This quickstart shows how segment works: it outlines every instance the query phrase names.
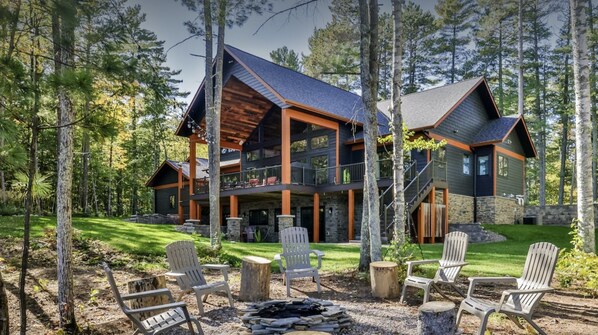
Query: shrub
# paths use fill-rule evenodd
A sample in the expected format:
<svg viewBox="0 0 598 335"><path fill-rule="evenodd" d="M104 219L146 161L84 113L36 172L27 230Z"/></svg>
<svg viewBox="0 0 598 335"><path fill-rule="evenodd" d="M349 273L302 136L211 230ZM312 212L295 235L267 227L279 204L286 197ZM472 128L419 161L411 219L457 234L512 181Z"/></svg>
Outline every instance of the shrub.
<svg viewBox="0 0 598 335"><path fill-rule="evenodd" d="M568 234L572 235L572 239L571 243L573 247L570 250L564 249L560 252L559 259L556 270L556 277L561 287L576 287L593 296L594 297L598 296L598 256L594 254L584 252L582 248L583 242L578 230L577 220L574 220L571 226L573 230Z"/></svg>
<svg viewBox="0 0 598 335"><path fill-rule="evenodd" d="M212 249L208 244L196 243L197 249L198 257L201 264L227 264L232 267L236 267L240 266L241 262L238 258L228 254L221 249Z"/></svg>
<svg viewBox="0 0 598 335"><path fill-rule="evenodd" d="M402 284L406 278L407 270L407 262L416 259L416 254L418 251L419 245L409 242L404 242L403 244L399 244L394 238L390 244L389 248L387 250L385 257L391 261L396 262L399 266L398 270L399 276L399 283Z"/></svg>

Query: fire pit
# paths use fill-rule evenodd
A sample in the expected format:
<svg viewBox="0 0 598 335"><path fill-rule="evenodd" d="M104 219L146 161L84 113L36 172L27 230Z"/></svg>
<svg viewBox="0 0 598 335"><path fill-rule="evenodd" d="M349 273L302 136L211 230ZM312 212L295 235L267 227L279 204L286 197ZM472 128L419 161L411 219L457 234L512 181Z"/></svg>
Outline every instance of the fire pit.
<svg viewBox="0 0 598 335"><path fill-rule="evenodd" d="M352 321L351 317L347 314L345 309L328 301L307 298L288 301L284 300L278 300L252 304L249 304L244 314L241 318L244 326L248 328L248 334L283 334L292 331L304 330L337 333L342 329L348 327Z"/></svg>

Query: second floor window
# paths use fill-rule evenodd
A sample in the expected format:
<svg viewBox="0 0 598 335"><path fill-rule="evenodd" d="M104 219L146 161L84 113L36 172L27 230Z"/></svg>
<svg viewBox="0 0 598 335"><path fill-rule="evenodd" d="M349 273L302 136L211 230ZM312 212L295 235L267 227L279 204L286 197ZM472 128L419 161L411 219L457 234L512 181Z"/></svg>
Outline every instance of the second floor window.
<svg viewBox="0 0 598 335"><path fill-rule="evenodd" d="M498 172L499 176L506 177L508 177L508 158L500 155L498 157Z"/></svg>
<svg viewBox="0 0 598 335"><path fill-rule="evenodd" d="M478 165L477 171L477 175L482 176L490 175L489 174L489 157L487 156L479 156L477 161Z"/></svg>
<svg viewBox="0 0 598 335"><path fill-rule="evenodd" d="M279 145L277 145L272 147L266 148L264 148L264 158L268 158L280 156L281 152L281 146Z"/></svg>
<svg viewBox="0 0 598 335"><path fill-rule="evenodd" d="M324 136L313 137L311 140L311 149L314 150L314 149L327 148L328 146L328 136L326 135L322 135Z"/></svg>
<svg viewBox="0 0 598 335"><path fill-rule="evenodd" d="M259 149L257 150L250 151L246 153L246 160L249 161L254 161L259 159L260 157L260 153Z"/></svg>
<svg viewBox="0 0 598 335"><path fill-rule="evenodd" d="M463 174L466 175L470 175L471 173L471 162L470 155L468 154L464 154L463 157Z"/></svg>
<svg viewBox="0 0 598 335"><path fill-rule="evenodd" d="M290 149L291 153L305 152L307 148L307 140L303 139L304 140L298 140L291 143Z"/></svg>

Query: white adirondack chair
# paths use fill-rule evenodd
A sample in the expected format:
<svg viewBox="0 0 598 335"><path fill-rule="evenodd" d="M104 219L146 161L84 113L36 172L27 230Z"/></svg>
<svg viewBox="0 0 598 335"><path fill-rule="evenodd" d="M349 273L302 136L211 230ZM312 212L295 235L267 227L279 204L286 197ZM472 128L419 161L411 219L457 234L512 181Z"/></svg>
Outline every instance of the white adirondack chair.
<svg viewBox="0 0 598 335"><path fill-rule="evenodd" d="M309 244L308 232L306 228L300 227L292 227L284 229L280 233L281 241L283 250L282 254L275 254L274 259L278 262L280 270L283 274L283 279L286 284L287 292L287 296L290 296L290 286L292 278L311 277L316 282L318 294L321 292L320 279L318 271L321 267L321 260L324 253L318 250L311 250ZM317 267L313 267L310 262L310 254L314 253L317 257L318 263ZM285 263L283 266L283 258Z"/></svg>
<svg viewBox="0 0 598 335"><path fill-rule="evenodd" d="M203 331L200 324L197 319L189 315L185 302L175 302L169 289L160 289L124 295L121 295L115 281L111 270L105 262L102 265L115 298L121 309L137 329L135 330L134 334L157 334L169 329L186 323L190 331L195 334L197 329L197 334L203 335ZM130 309L123 301L160 295L166 295L171 303L166 304L136 309ZM143 320L138 317L140 313L151 312L165 310L165 312ZM192 325L195 325L195 330Z"/></svg>
<svg viewBox="0 0 598 335"><path fill-rule="evenodd" d="M419 288L424 290L424 295L423 304L429 301L431 288L435 289L444 297L448 299L438 286L438 284L445 284L450 286L458 292L461 296L465 296L455 285L456 280L462 267L466 265L465 258L469 239L468 235L462 232L452 232L445 235L445 239L442 256L440 260L431 260L411 261L407 262L408 267L407 276L404 282L400 302L403 303L408 286ZM413 271L416 266L426 264L431 264L438 263L439 267L435 274L434 278L426 278L413 275Z"/></svg>
<svg viewBox="0 0 598 335"><path fill-rule="evenodd" d="M480 318L481 323L478 334L483 335L485 332L489 315L495 312L503 313L519 327L524 328L516 317L522 317L542 335L547 335L532 319L533 313L545 293L553 291L550 285L557 262L559 250L555 245L547 242L541 242L530 245L522 276L518 278L510 277L469 277L470 284L466 298L462 302L459 309L456 322L458 327L463 312L466 311ZM503 291L502 296L499 302L478 298L472 295L478 283L490 284L505 283L517 284L517 289Z"/></svg>
<svg viewBox="0 0 598 335"><path fill-rule="evenodd" d="M170 267L170 272L166 272L166 276L175 277L178 285L182 291L182 294L194 291L196 295L199 310L201 315L204 315L203 302L206 301L209 294L215 292L223 292L227 294L230 306L233 307L233 301L228 282L228 272L229 266L221 264L209 264L201 265L197 257L197 252L193 241L176 241L166 246L167 260ZM207 283L201 271L204 269L220 270L225 280L212 283Z"/></svg>

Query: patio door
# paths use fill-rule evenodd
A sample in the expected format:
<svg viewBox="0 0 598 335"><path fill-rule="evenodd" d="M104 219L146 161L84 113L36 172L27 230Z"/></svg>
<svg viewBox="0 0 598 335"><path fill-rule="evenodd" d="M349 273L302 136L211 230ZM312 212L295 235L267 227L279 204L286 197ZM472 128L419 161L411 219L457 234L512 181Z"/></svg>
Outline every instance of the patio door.
<svg viewBox="0 0 598 335"><path fill-rule="evenodd" d="M313 226L314 211L313 207L301 207L301 219L300 226L308 229L308 233L309 241L313 243L314 224ZM325 242L326 239L325 214L324 206L321 206L320 209L319 222L320 220L319 237L320 242Z"/></svg>

